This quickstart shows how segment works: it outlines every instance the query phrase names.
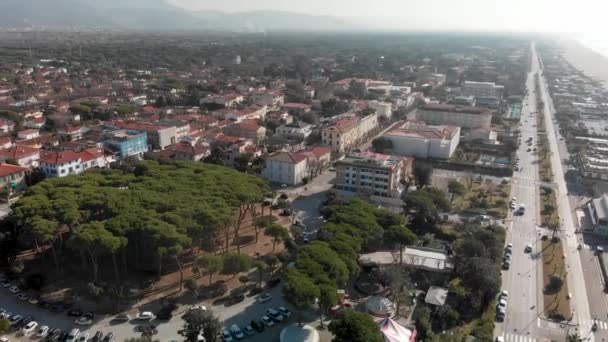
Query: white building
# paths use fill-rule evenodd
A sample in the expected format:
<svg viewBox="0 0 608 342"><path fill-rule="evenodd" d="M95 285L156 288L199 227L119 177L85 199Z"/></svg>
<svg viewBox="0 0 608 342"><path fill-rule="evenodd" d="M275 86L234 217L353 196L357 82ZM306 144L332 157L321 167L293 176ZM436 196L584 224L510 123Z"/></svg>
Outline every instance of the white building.
<svg viewBox="0 0 608 342"><path fill-rule="evenodd" d="M392 116L393 111L392 104L387 102L381 102L374 100L373 101L369 101L368 104L369 108L376 110L376 114L380 117L384 116L389 120Z"/></svg>
<svg viewBox="0 0 608 342"><path fill-rule="evenodd" d="M60 152L55 152L40 159L40 167L47 177L65 177L71 175L76 175L81 173L84 171L82 165L82 156L78 153L71 151L64 151Z"/></svg>
<svg viewBox="0 0 608 342"><path fill-rule="evenodd" d="M263 176L273 183L276 183L290 185L295 185L301 183L303 178L307 176L307 158L304 154L278 151L272 154L265 159L265 168L263 172Z"/></svg>
<svg viewBox="0 0 608 342"><path fill-rule="evenodd" d="M392 144L392 148L386 150L399 155L424 159L428 158L449 159L458 146L460 139L460 127L450 126L430 126L422 124L418 122L405 121L395 125L392 129L385 133L382 138L389 140Z"/></svg>
<svg viewBox="0 0 608 342"><path fill-rule="evenodd" d="M465 81L461 88L461 93L466 96L483 97L495 97L501 99L505 87L501 85L497 85L493 82L483 82Z"/></svg>
<svg viewBox="0 0 608 342"><path fill-rule="evenodd" d="M312 125L302 122L298 122L296 123L292 123L283 125L276 128L276 134L284 137L290 139L297 139L302 140L307 138L312 132Z"/></svg>
<svg viewBox="0 0 608 342"><path fill-rule="evenodd" d="M139 106L143 106L147 105L148 102L147 97L146 95L141 95L139 96L135 96L130 99L130 102L134 104Z"/></svg>

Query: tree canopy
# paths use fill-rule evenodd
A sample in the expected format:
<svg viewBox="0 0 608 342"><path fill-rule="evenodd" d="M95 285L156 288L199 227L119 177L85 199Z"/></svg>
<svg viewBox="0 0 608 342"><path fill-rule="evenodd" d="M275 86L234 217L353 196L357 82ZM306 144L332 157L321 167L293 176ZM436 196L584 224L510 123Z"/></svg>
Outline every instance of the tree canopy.
<svg viewBox="0 0 608 342"><path fill-rule="evenodd" d="M378 326L368 314L352 310L345 310L342 314L331 322L328 329L335 335L333 341L338 342L381 342L385 340L380 331Z"/></svg>
<svg viewBox="0 0 608 342"><path fill-rule="evenodd" d="M201 245L203 241L215 240L219 236L221 228L235 224L235 213L242 204L260 202L268 189L267 183L259 178L241 173L221 166L189 162L176 162L161 164L154 161L139 162L132 170L96 170L79 176L48 179L30 188L27 192L14 206L15 215L24 223L24 232L50 241L56 227L68 227L71 232L67 247L91 257L95 279L97 258L123 252L128 256L129 266L145 270L159 266L163 261L187 248Z"/></svg>

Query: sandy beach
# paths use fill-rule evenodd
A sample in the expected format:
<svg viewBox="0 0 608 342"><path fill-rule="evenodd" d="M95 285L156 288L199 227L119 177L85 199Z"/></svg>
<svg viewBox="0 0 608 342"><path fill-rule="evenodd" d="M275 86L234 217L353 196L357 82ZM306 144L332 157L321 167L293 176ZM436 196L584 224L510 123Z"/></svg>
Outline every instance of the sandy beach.
<svg viewBox="0 0 608 342"><path fill-rule="evenodd" d="M565 58L570 62L572 66L581 71L587 76L602 82L608 90L608 57L606 57L575 40L567 38L565 38L558 41L563 50Z"/></svg>

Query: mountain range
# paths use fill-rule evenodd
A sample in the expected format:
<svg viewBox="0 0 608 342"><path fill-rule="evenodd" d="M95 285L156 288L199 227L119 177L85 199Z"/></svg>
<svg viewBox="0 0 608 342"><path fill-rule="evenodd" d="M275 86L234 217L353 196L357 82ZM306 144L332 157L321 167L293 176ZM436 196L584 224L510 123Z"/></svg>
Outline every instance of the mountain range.
<svg viewBox="0 0 608 342"><path fill-rule="evenodd" d="M0 27L5 29L10 28L52 28L56 29L67 28L77 29L92 28L123 30L141 30L164 31L189 30L244 32L288 31L340 31L361 28L353 21L331 16L319 16L277 11L259 11L228 13L213 11L190 11L167 3L163 0L1 0L0 5Z"/></svg>

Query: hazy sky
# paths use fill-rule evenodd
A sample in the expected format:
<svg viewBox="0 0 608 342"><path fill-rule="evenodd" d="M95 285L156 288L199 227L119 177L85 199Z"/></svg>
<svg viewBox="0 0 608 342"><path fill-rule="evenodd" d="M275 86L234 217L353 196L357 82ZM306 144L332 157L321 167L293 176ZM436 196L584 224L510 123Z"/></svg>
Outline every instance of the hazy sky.
<svg viewBox="0 0 608 342"><path fill-rule="evenodd" d="M282 0L167 0L171 3L194 10L216 10L230 12L258 10L273 10L288 11L311 14L321 14L357 18L376 28L429 29L499 30L573 32L608 32L608 21L604 18L608 8L603 0L440 0Z"/></svg>

